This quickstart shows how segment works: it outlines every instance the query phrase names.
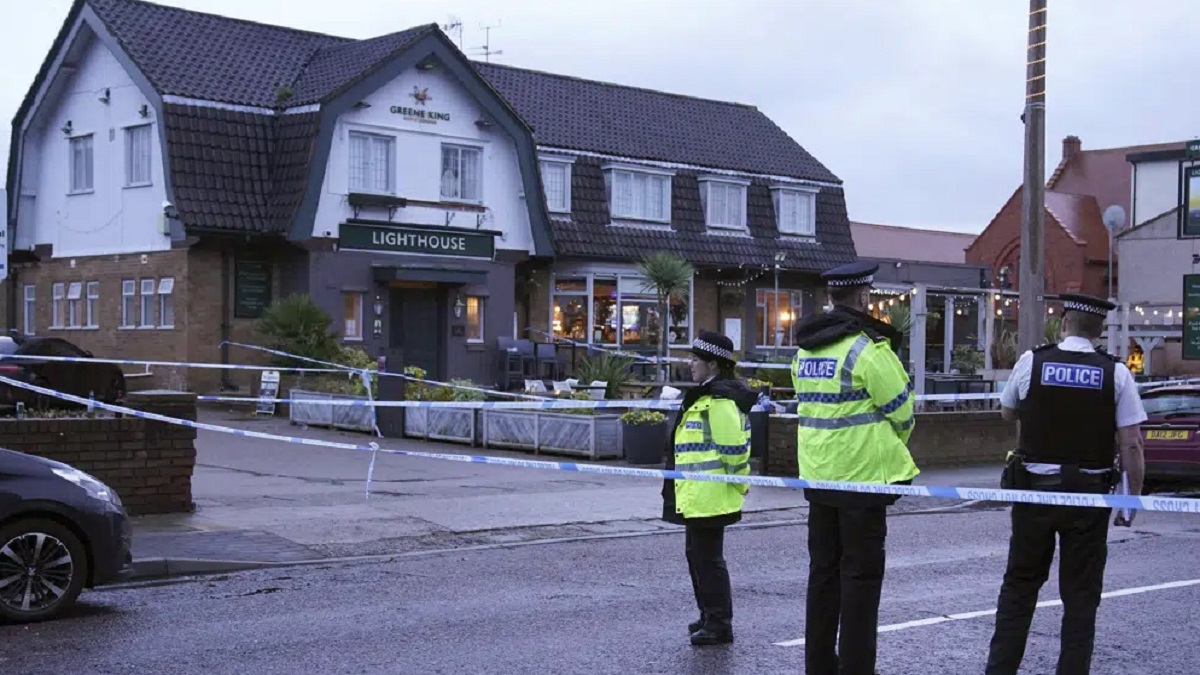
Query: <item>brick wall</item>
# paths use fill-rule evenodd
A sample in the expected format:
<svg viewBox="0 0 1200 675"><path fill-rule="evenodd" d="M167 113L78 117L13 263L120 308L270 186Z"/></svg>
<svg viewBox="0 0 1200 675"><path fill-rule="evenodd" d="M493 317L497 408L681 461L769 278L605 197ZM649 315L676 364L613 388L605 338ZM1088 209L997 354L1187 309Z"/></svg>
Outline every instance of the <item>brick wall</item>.
<svg viewBox="0 0 1200 675"><path fill-rule="evenodd" d="M135 418L102 418L94 419L0 420L0 447L61 461L93 475L114 489L131 515L191 512L194 508L191 483L196 457L195 443L196 431L192 428ZM177 392L148 391L131 393L126 403L129 407L183 419L196 420L196 401L194 395Z"/></svg>
<svg viewBox="0 0 1200 675"><path fill-rule="evenodd" d="M1002 463L1007 453L1016 447L1016 425L1003 421L998 412L922 413L917 415L917 420L909 445L910 451L918 467L924 469L980 464ZM770 439L765 475L794 477L798 475L796 453L796 419L772 417L770 421Z"/></svg>

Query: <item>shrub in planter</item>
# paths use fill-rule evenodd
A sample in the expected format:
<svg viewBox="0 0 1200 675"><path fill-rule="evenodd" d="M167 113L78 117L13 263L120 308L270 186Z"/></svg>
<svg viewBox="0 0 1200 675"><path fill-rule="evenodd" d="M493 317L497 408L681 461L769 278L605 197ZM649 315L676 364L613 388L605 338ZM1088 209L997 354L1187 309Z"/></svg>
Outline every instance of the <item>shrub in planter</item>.
<svg viewBox="0 0 1200 675"><path fill-rule="evenodd" d="M644 409L634 409L623 414L620 418L623 426L623 452L626 460L632 464L656 464L663 461L663 453L666 446L669 431L668 418L662 412Z"/></svg>
<svg viewBox="0 0 1200 675"><path fill-rule="evenodd" d="M597 407L587 407L583 408L554 408L549 410L549 412L563 414L592 415L596 414ZM572 392L568 393L562 393L554 397L560 400L564 399L573 400L588 401L592 400L590 395L586 392Z"/></svg>

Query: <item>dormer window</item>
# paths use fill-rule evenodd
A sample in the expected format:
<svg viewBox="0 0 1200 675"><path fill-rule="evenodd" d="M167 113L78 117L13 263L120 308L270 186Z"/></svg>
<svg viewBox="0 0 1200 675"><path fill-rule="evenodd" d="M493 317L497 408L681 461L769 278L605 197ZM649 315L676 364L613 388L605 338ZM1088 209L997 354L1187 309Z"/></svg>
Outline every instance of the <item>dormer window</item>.
<svg viewBox="0 0 1200 675"><path fill-rule="evenodd" d="M772 188L774 206L777 218L777 226L781 236L816 237L816 199L819 189L805 186L778 187Z"/></svg>
<svg viewBox="0 0 1200 675"><path fill-rule="evenodd" d="M572 159L565 157L547 157L541 157L540 168L548 211L555 213L571 213L571 189Z"/></svg>
<svg viewBox="0 0 1200 675"><path fill-rule="evenodd" d="M663 223L670 223L671 215L671 200L672 172L646 167L610 164L602 167L605 173L609 199L610 212L613 220L633 220Z"/></svg>
<svg viewBox="0 0 1200 675"><path fill-rule="evenodd" d="M750 181L723 176L701 176L699 179L701 202L705 211L706 224L709 228L745 231L747 227L746 214L747 192Z"/></svg>

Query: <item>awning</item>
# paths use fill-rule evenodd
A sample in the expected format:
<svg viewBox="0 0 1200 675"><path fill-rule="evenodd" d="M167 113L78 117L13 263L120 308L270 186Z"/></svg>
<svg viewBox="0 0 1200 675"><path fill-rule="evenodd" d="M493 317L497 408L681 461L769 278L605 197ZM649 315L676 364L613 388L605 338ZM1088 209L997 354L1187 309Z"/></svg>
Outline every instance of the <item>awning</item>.
<svg viewBox="0 0 1200 675"><path fill-rule="evenodd" d="M457 269L435 268L396 265L398 266L373 266L373 277L376 282L386 283L394 281L404 281L427 282L466 285L487 285L487 272Z"/></svg>

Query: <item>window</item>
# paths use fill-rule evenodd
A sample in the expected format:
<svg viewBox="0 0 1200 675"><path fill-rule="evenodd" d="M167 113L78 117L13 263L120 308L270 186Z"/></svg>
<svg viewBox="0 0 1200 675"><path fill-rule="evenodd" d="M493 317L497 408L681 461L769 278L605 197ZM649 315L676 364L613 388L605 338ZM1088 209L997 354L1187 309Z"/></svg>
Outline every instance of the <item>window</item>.
<svg viewBox="0 0 1200 675"><path fill-rule="evenodd" d="M65 315L65 284L61 282L53 283L52 290L52 307L51 328L62 328Z"/></svg>
<svg viewBox="0 0 1200 675"><path fill-rule="evenodd" d="M156 325L155 317L157 304L155 300L156 290L156 283L154 279L143 279L140 281L141 289L141 313L139 327L145 328L152 327Z"/></svg>
<svg viewBox="0 0 1200 675"><path fill-rule="evenodd" d="M816 191L805 191L793 189L782 189L776 188L774 192L774 204L777 216L777 222L780 233L784 235L807 236L815 236L816 230L815 224L816 212Z"/></svg>
<svg viewBox="0 0 1200 675"><path fill-rule="evenodd" d="M706 221L709 227L746 230L746 192L748 183L736 183L727 181L707 180L700 181L702 202L706 215Z"/></svg>
<svg viewBox="0 0 1200 675"><path fill-rule="evenodd" d="M174 282L173 277L159 279L158 287L159 326L163 328L173 328L175 318L173 292Z"/></svg>
<svg viewBox="0 0 1200 675"><path fill-rule="evenodd" d="M93 191L93 138L91 134L70 139L70 180L69 189L70 193L84 193Z"/></svg>
<svg viewBox="0 0 1200 675"><path fill-rule="evenodd" d="M89 328L94 328L98 327L98 315L99 281L88 281L86 288L86 321L85 326Z"/></svg>
<svg viewBox="0 0 1200 675"><path fill-rule="evenodd" d="M483 342L484 334L484 299L477 296L467 296L465 312L466 316L466 336L467 342L474 343L479 343Z"/></svg>
<svg viewBox="0 0 1200 675"><path fill-rule="evenodd" d="M151 126L147 124L125 129L125 179L127 187L151 185Z"/></svg>
<svg viewBox="0 0 1200 675"><path fill-rule="evenodd" d="M131 328L136 326L136 282L133 280L122 280L122 295L121 318L120 326L123 328Z"/></svg>
<svg viewBox="0 0 1200 675"><path fill-rule="evenodd" d="M756 295L757 346L761 348L775 347L777 336L781 347L791 347L795 345L793 327L800 317L802 309L802 295L800 291L788 290L780 290L777 295L773 289L758 289Z"/></svg>
<svg viewBox="0 0 1200 675"><path fill-rule="evenodd" d="M607 172L606 182L610 193L610 211L613 219L628 219L664 222L670 222L671 208L670 192L671 188L671 179L670 175L612 169Z"/></svg>
<svg viewBox="0 0 1200 675"><path fill-rule="evenodd" d="M23 287L23 331L25 335L34 335L36 331L36 323L35 319L36 315L36 287L30 284Z"/></svg>
<svg viewBox="0 0 1200 675"><path fill-rule="evenodd" d="M360 292L348 292L343 295L344 306L343 321L343 339L348 341L353 340L363 340L363 310L364 294Z"/></svg>
<svg viewBox="0 0 1200 675"><path fill-rule="evenodd" d="M653 290L646 289L644 280L639 276L601 275L555 278L552 295L551 318L551 332L554 337L595 344L640 347L652 347L659 344L659 328L663 322ZM669 345L686 345L691 339L690 319L691 307L688 299L670 299L667 321Z"/></svg>
<svg viewBox="0 0 1200 675"><path fill-rule="evenodd" d="M482 151L478 148L444 145L442 149L442 171L441 198L477 202L482 201L481 188Z"/></svg>
<svg viewBox="0 0 1200 675"><path fill-rule="evenodd" d="M82 327L83 313L82 301L83 291L83 284L80 282L71 282L68 287L67 299L68 315L68 320L67 327L72 328L78 328Z"/></svg>
<svg viewBox="0 0 1200 675"><path fill-rule="evenodd" d="M358 132L349 132L350 156L349 162L350 170L350 192L393 194L395 190L394 184L395 174L395 141L394 137Z"/></svg>
<svg viewBox="0 0 1200 675"><path fill-rule="evenodd" d="M569 213L571 209L571 164L565 161L551 160L543 160L540 165L548 210L552 212Z"/></svg>

